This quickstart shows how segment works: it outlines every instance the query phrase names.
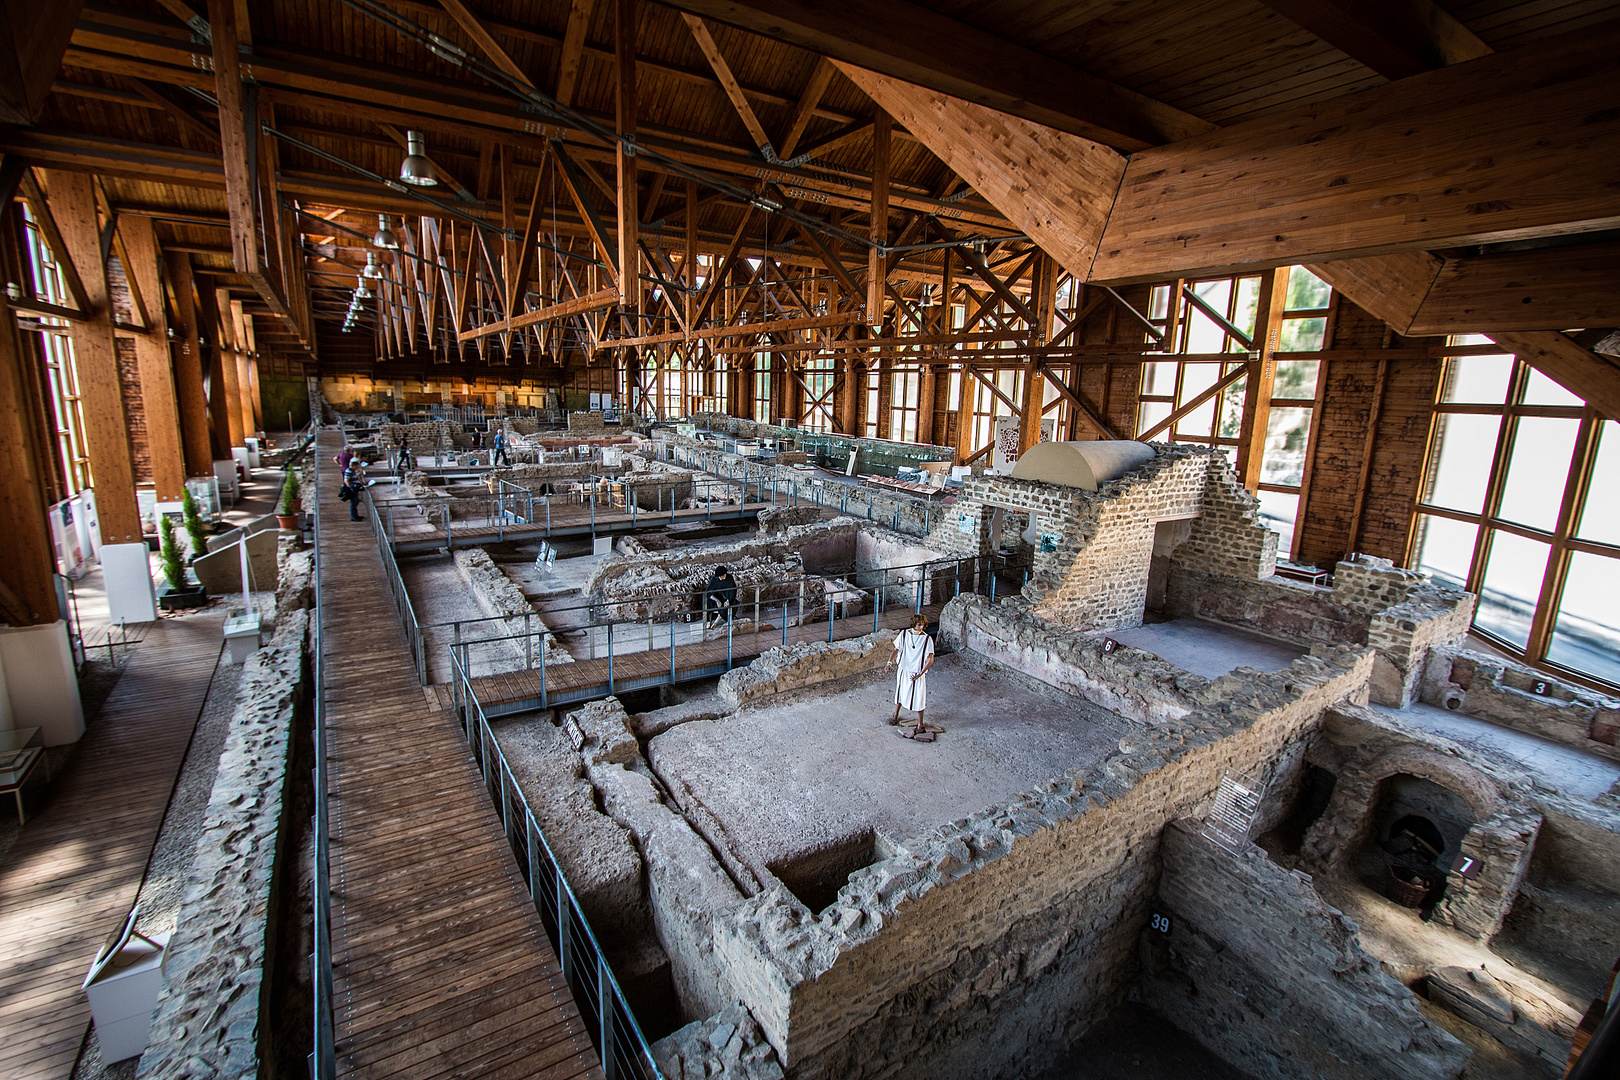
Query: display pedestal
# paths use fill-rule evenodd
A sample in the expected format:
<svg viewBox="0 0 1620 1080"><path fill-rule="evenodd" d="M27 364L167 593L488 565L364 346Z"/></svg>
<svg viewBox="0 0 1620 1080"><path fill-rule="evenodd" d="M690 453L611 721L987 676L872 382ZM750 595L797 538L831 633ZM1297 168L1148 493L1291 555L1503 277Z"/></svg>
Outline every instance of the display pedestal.
<svg viewBox="0 0 1620 1080"><path fill-rule="evenodd" d="M111 624L149 622L158 618L156 596L149 563L149 549L145 542L102 545L100 556Z"/></svg>
<svg viewBox="0 0 1620 1080"><path fill-rule="evenodd" d="M83 984L91 1009L103 1064L110 1064L140 1055L146 1049L152 1021L163 982L162 966L168 940L164 935L143 936L133 933L133 913L119 937L97 958Z"/></svg>
<svg viewBox="0 0 1620 1080"><path fill-rule="evenodd" d="M255 613L228 619L224 625L224 636L234 663L240 666L261 647L261 616Z"/></svg>
<svg viewBox="0 0 1620 1080"><path fill-rule="evenodd" d="M72 744L82 736L85 726L74 660L66 622L59 620L53 623L33 626L0 628L0 664L5 674L4 683L14 722L41 728L46 746Z"/></svg>

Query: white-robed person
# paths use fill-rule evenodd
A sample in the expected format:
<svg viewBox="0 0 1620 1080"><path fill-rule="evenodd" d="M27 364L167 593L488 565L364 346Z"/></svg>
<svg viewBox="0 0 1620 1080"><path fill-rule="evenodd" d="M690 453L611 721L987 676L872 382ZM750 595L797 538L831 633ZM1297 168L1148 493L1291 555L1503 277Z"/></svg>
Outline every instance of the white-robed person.
<svg viewBox="0 0 1620 1080"><path fill-rule="evenodd" d="M901 708L917 712L917 721L914 729L900 732L906 737L931 742L934 734L943 732L943 728L925 723L927 697L926 674L935 661L934 641L926 632L927 618L919 613L908 628L894 638L894 653L885 668L898 666L895 690L895 711L888 724L899 725Z"/></svg>

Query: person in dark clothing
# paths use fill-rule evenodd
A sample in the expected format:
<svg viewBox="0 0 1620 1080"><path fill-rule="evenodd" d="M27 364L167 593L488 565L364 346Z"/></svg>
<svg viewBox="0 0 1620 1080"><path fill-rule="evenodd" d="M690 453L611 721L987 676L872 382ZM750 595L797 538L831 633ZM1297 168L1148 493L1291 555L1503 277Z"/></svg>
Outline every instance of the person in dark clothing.
<svg viewBox="0 0 1620 1080"><path fill-rule="evenodd" d="M396 464L396 476L402 478L414 468L414 460L408 445L401 445Z"/></svg>
<svg viewBox="0 0 1620 1080"><path fill-rule="evenodd" d="M351 518L352 522L362 520L358 509L363 498L363 494L367 483L363 461L357 456L351 459L344 473L344 486L348 489Z"/></svg>
<svg viewBox="0 0 1620 1080"><path fill-rule="evenodd" d="M728 567L721 565L715 569L705 586L705 628L711 625L718 626L723 619L729 621L737 597L737 582L731 575ZM712 625L708 616L711 610L713 614Z"/></svg>

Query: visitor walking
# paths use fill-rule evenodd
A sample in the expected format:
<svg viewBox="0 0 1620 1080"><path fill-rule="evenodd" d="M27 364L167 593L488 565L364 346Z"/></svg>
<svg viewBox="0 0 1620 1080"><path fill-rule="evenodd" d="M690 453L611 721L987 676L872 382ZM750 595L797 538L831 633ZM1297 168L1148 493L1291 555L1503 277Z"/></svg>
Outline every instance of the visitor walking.
<svg viewBox="0 0 1620 1080"><path fill-rule="evenodd" d="M396 462L396 474L399 478L403 479L407 473L414 469L415 465L413 456L408 445L401 445Z"/></svg>
<svg viewBox="0 0 1620 1080"><path fill-rule="evenodd" d="M508 452L507 438L503 428L498 428L493 437L494 454L492 464L497 465L503 464L510 466L512 462Z"/></svg>
<svg viewBox="0 0 1620 1080"><path fill-rule="evenodd" d="M706 629L711 625L709 614L713 610L712 625L718 626L723 619L729 621L732 609L736 603L737 585L727 566L721 565L715 569L705 586L705 599L704 608Z"/></svg>
<svg viewBox="0 0 1620 1080"><path fill-rule="evenodd" d="M902 708L917 712L915 728L900 731L901 736L918 741L930 742L945 729L925 722L927 698L926 674L935 661L934 641L927 633L927 617L919 613L907 629L902 631L894 640L895 655L886 665L885 670L898 665L895 690L895 711L888 724L898 726Z"/></svg>
<svg viewBox="0 0 1620 1080"><path fill-rule="evenodd" d="M356 456L352 456L345 471L343 491L348 491L347 499L350 504L350 518L353 522L362 520L358 509L361 503L366 483L365 467L363 461Z"/></svg>

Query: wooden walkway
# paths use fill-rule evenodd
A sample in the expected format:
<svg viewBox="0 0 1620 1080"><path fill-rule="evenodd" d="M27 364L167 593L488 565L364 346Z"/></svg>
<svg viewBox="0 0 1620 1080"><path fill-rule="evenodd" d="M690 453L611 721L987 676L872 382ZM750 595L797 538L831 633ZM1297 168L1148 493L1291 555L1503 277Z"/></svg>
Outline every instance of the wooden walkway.
<svg viewBox="0 0 1620 1080"><path fill-rule="evenodd" d="M342 445L337 431L320 434L321 487L320 526L325 680L332 794L331 855L336 1037L339 1077L404 1080L518 1077L552 1080L602 1076L602 1070L461 732L448 715L425 702L368 523L352 521L332 495L341 483L332 459Z"/></svg>
<svg viewBox="0 0 1620 1080"><path fill-rule="evenodd" d="M134 903L222 648L222 616L199 615L183 619L165 619L143 627L143 640L65 768L48 787L43 806L28 821L0 869L0 1076L8 1080L64 1080L71 1075L91 1018L81 984L103 941L121 925Z"/></svg>
<svg viewBox="0 0 1620 1080"><path fill-rule="evenodd" d="M548 521L542 508L536 507L536 522L476 525L453 522L449 536L442 527L430 524L419 514L402 514L397 509L391 523L386 511L382 516L385 528L392 528L391 542L396 553L409 554L449 547L463 547L503 541L530 541L550 538L587 536L706 521L718 523L753 521L761 511L780 505L768 501L718 507L712 510L694 509L667 511L629 511L598 506L593 514L589 505L557 503Z"/></svg>
<svg viewBox="0 0 1620 1080"><path fill-rule="evenodd" d="M783 633L778 629L733 634L729 645L723 634L713 641L615 654L610 667L607 657L548 666L544 669L518 670L471 678L472 689L487 717L497 717L539 708L603 698L613 693L709 677L748 663L770 649L783 644ZM839 620L833 629L832 640L845 640L874 632L873 619L868 615ZM787 628L787 645L829 640L827 622L815 622ZM897 631L909 625L917 611L900 605L878 615L877 628ZM447 683L426 688L432 702L439 708L451 709L455 701L455 688ZM925 605L920 611L933 623L944 605Z"/></svg>

